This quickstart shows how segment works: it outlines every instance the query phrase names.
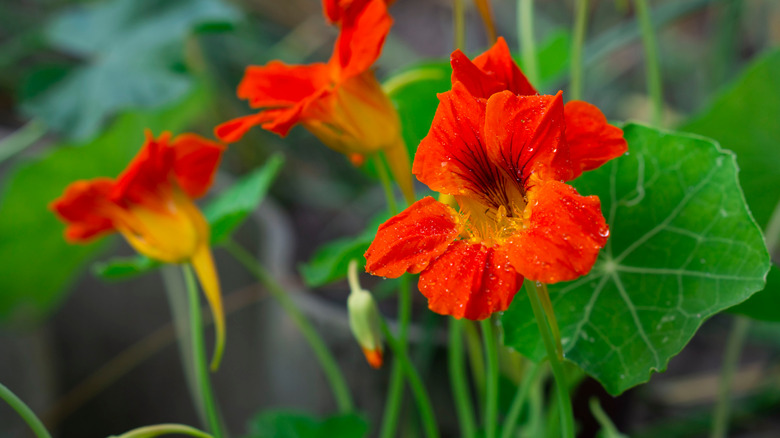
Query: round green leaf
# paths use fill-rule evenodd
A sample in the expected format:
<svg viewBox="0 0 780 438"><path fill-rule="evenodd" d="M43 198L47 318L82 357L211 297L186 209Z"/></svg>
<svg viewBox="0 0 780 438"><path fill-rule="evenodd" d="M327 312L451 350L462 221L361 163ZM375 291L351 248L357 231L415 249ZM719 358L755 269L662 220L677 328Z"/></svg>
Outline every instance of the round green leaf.
<svg viewBox="0 0 780 438"><path fill-rule="evenodd" d="M733 155L710 140L696 136L662 131L630 123L624 129L630 153L578 178L576 186L583 195L599 195L612 234L591 273L573 282L550 285L550 294L560 329L565 357L599 380L610 393L616 394L648 380L652 371L664 371L669 360L683 348L706 318L740 302L764 287L769 261L761 233L750 215L737 180L737 169ZM519 294L501 320L505 328L505 343L534 360L540 360L545 354L528 300Z"/></svg>

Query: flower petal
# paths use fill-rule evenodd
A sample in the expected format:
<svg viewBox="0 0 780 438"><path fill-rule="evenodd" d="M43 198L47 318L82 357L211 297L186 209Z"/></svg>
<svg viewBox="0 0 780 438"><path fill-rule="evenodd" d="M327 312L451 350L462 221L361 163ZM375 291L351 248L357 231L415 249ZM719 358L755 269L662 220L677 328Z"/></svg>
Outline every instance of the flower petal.
<svg viewBox="0 0 780 438"><path fill-rule="evenodd" d="M337 82L367 71L380 56L385 39L389 31L393 21L387 11L387 5L384 1L376 0L370 2L363 8L350 7L343 11L342 20L342 29L336 42L333 54L329 62L338 74Z"/></svg>
<svg viewBox="0 0 780 438"><path fill-rule="evenodd" d="M171 146L174 150L175 160L173 164L173 169L178 185L192 198L198 198L204 195L213 183L213 179L225 148L222 144L208 140L195 134L184 134L175 138Z"/></svg>
<svg viewBox="0 0 780 438"><path fill-rule="evenodd" d="M65 238L71 243L88 241L101 234L114 231L114 226L111 217L109 195L115 182L109 178L97 178L89 181L77 181L70 184L65 190L62 196L56 199L49 205L49 209L57 214L67 225L65 232Z"/></svg>
<svg viewBox="0 0 780 438"><path fill-rule="evenodd" d="M419 180L435 191L451 195L464 195L478 198L483 197L500 183L500 170L488 159L485 149L486 141L483 132L485 121L485 103L472 96L461 83L455 83L452 90L438 95L440 101L429 133L421 142L417 150L413 165L413 172Z"/></svg>
<svg viewBox="0 0 780 438"><path fill-rule="evenodd" d="M214 322L215 336L215 345L210 367L213 372L219 368L224 350L225 342L225 320L221 290L217 273L212 256L210 247L205 243L195 251L190 262L199 280L200 284L211 310Z"/></svg>
<svg viewBox="0 0 780 438"><path fill-rule="evenodd" d="M514 62L506 42L503 37L499 37L495 44L487 51L477 57L471 62L460 50L456 50L451 56L451 64L453 69L452 82L461 81L475 97L488 98L493 94L502 91L507 90L517 95L536 95L537 92Z"/></svg>
<svg viewBox="0 0 780 438"><path fill-rule="evenodd" d="M366 270L374 275L395 278L406 272L419 273L435 258L444 252L449 244L457 237L462 228L456 210L430 197L425 197L412 205L380 226L373 242L366 252Z"/></svg>
<svg viewBox="0 0 780 438"><path fill-rule="evenodd" d="M563 138L564 120L562 93L554 95L517 96L507 90L493 95L488 99L485 120L485 135L487 142L487 153L493 163L506 171L508 175L524 185L533 173L545 179L568 179L572 171L568 155L568 148Z"/></svg>
<svg viewBox="0 0 780 438"><path fill-rule="evenodd" d="M527 220L525 228L509 239L506 245L512 265L527 279L547 283L553 283L572 280L589 272L596 260L599 250L605 245L609 232L608 227L601 212L599 199L595 196L582 197L573 187L558 181L534 182L528 193L528 205L524 214Z"/></svg>
<svg viewBox="0 0 780 438"><path fill-rule="evenodd" d="M579 176L582 172L591 170L599 167L606 162L621 155L627 151L627 143L623 137L623 133L621 129L609 124L601 111L595 106L583 101L570 101L565 105L564 110L566 125L565 137L569 147L574 173L569 179L573 179Z"/></svg>
<svg viewBox="0 0 780 438"><path fill-rule="evenodd" d="M489 247L479 244L471 244L464 241L456 241L421 274L419 282L419 289L429 300L429 308L437 313L475 320L482 320L496 312L506 310L522 283L523 279L510 264L507 254L501 247Z"/></svg>
<svg viewBox="0 0 780 438"><path fill-rule="evenodd" d="M171 186L169 177L174 165L175 153L169 145L170 133L165 131L158 139L154 139L150 131L147 131L145 144L118 178L111 194L111 200L122 205L127 202L144 205L152 208L165 209L165 205L170 195Z"/></svg>
<svg viewBox="0 0 780 438"><path fill-rule="evenodd" d="M253 108L280 107L286 107L294 105L324 88L331 82L331 71L329 65L322 63L316 63L308 65L288 65L279 61L272 61L264 66L250 66L246 68L244 76L237 89L237 96L241 99L246 99Z"/></svg>

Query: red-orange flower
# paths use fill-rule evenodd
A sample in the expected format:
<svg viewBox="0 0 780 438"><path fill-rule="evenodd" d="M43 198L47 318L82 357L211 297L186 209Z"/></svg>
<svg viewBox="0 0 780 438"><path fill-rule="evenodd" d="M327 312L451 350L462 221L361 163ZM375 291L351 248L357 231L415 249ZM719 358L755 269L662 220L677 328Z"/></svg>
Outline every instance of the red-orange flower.
<svg viewBox="0 0 780 438"><path fill-rule="evenodd" d="M506 309L525 278L546 283L571 280L587 273L607 240L608 227L601 212L599 199L594 196L583 197L565 182L625 152L627 147L621 130L608 124L598 108L583 102L571 102L564 107L561 92L554 96L538 95L512 60L505 42L501 38L489 51L471 61L459 51L452 54L453 89L438 96L440 100L430 132L419 145L412 170L418 179L437 192L454 196L460 211L429 197L420 200L381 226L374 241L366 253L367 271L380 276L397 277L405 272L420 273L419 289L429 300L429 306L434 312L477 320Z"/></svg>
<svg viewBox="0 0 780 438"><path fill-rule="evenodd" d="M295 124L301 124L329 147L348 156L353 162L361 163L365 156L381 151L385 153L391 170L407 198L413 199L412 179L408 154L401 138L399 117L392 102L383 91L371 68L379 55L392 23L385 1L337 1L325 0L324 6L327 17L340 25L341 30L329 62L304 65L288 65L279 61L272 61L264 66L249 66L238 88L238 98L247 99L252 107L261 109L259 113L231 120L217 127L215 133L222 141L233 142L241 138L248 130L257 125L285 137Z"/></svg>
<svg viewBox="0 0 780 438"><path fill-rule="evenodd" d="M155 140L148 131L146 141L141 150L117 179L105 178L77 181L69 185L62 196L51 203L50 207L66 224L65 237L71 243L86 243L102 235L117 231L139 252L153 259L168 263L190 262L195 269L214 316L217 339L212 365L213 370L218 364L224 347L225 327L220 288L209 245L210 227L193 201L206 193L211 184L225 146L192 134L181 135L171 140L170 133L165 133Z"/></svg>

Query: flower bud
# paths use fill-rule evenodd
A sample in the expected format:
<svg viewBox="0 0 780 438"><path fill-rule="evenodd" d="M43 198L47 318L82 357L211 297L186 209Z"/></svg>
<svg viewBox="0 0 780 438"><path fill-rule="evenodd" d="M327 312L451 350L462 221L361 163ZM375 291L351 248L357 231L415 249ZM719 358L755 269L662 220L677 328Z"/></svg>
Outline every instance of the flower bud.
<svg viewBox="0 0 780 438"><path fill-rule="evenodd" d="M380 368L383 362L383 349L380 320L381 317L376 302L370 292L361 288L357 279L357 262L353 259L349 265L349 280L351 292L347 302L350 326L352 332L362 349L368 363L374 368Z"/></svg>

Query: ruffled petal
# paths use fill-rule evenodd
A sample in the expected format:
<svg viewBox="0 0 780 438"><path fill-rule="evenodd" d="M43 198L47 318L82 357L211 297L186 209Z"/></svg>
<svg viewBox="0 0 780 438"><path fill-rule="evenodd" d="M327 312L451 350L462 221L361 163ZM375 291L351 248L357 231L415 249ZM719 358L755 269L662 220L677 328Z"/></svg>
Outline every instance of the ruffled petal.
<svg viewBox="0 0 780 438"><path fill-rule="evenodd" d="M65 237L70 243L85 242L99 235L110 232L115 230L112 219L109 197L114 181L109 178L99 178L88 181L77 181L70 184L65 190L62 196L50 203L49 209L57 214L67 225L65 231Z"/></svg>
<svg viewBox="0 0 780 438"><path fill-rule="evenodd" d="M111 200L121 205L129 203L140 204L153 208L163 209L171 189L169 177L174 165L175 153L169 145L170 133L165 131L158 139L154 139L150 131L147 131L145 144L118 178L111 194Z"/></svg>
<svg viewBox="0 0 780 438"><path fill-rule="evenodd" d="M594 196L582 197L573 187L558 181L534 181L531 189L528 193L528 205L525 212L526 227L508 240L506 247L512 264L526 279L548 283L572 280L589 272L596 260L599 251L606 243L609 232L608 227L602 214L598 197Z"/></svg>
<svg viewBox="0 0 780 438"><path fill-rule="evenodd" d="M460 50L456 50L451 56L451 64L453 69L452 82L461 81L474 96L482 98L488 98L493 94L501 91L508 90L517 95L536 95L537 92L514 62L506 42L503 37L499 37L495 44L487 51L471 61Z"/></svg>
<svg viewBox="0 0 780 438"><path fill-rule="evenodd" d="M487 103L485 122L485 132L487 153L493 163L504 170L513 178L524 185L533 173L545 179L567 179L572 172L567 146L563 138L564 120L562 93L555 95L516 96L507 90L491 96Z"/></svg>
<svg viewBox="0 0 780 438"><path fill-rule="evenodd" d="M437 313L475 320L482 320L497 312L506 310L524 280L511 265L505 251L500 247L487 247L481 244L471 244L464 241L456 241L421 274L419 282L419 290L429 299L429 308Z"/></svg>
<svg viewBox="0 0 780 438"><path fill-rule="evenodd" d="M609 124L601 111L595 106L583 101L570 101L565 105L564 110L566 125L565 137L569 147L574 173L569 179L577 178L582 172L591 170L599 167L606 162L621 155L627 151L627 143L623 137L623 131L619 128Z"/></svg>
<svg viewBox="0 0 780 438"><path fill-rule="evenodd" d="M253 127L268 121L270 118L266 111L230 120L221 124L214 128L214 133L217 138L226 143L233 143L238 141Z"/></svg>
<svg viewBox="0 0 780 438"><path fill-rule="evenodd" d="M213 179L225 148L222 144L208 140L195 134L184 134L175 138L171 145L173 149L175 158L173 166L173 170L179 187L192 198L198 198L204 195L212 185Z"/></svg>
<svg viewBox="0 0 780 438"><path fill-rule="evenodd" d="M348 7L342 16L342 29L335 45L334 51L329 63L338 74L338 82L367 71L380 56L385 39L389 31L393 21L387 11L387 6L384 1L377 0L369 2L364 8Z"/></svg>
<svg viewBox="0 0 780 438"><path fill-rule="evenodd" d="M380 226L374 240L365 254L366 260L366 271L375 275L394 278L400 276L406 272L419 273L434 259L444 252L448 246L461 232L462 226L455 210L431 197L425 197L412 205Z"/></svg>
<svg viewBox="0 0 780 438"><path fill-rule="evenodd" d="M264 66L250 66L246 68L244 76L237 89L237 96L241 99L246 99L253 108L284 107L295 105L310 96L327 87L332 82L330 66L323 63L316 63L308 65L288 65L279 61L272 61Z"/></svg>
<svg viewBox="0 0 780 438"><path fill-rule="evenodd" d="M481 198L492 192L497 192L501 183L501 171L488 158L485 147L486 140L483 132L485 121L485 103L472 96L461 83L455 83L452 90L438 95L440 101L429 133L421 142L417 150L413 165L413 172L419 180L435 191L451 195L462 195Z"/></svg>

